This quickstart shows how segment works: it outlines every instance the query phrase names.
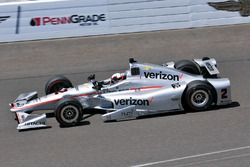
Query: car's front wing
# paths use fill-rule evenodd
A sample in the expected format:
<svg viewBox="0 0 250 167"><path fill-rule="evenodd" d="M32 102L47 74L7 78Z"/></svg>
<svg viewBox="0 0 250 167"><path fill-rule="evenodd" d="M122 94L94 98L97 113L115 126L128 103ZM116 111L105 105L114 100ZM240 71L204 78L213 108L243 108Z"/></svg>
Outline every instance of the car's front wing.
<svg viewBox="0 0 250 167"><path fill-rule="evenodd" d="M46 115L46 114L39 115L37 114L29 114L22 112L16 112L15 115L16 113L16 117L18 124L17 129L20 130L28 129L41 128L45 128L50 126L47 126Z"/></svg>

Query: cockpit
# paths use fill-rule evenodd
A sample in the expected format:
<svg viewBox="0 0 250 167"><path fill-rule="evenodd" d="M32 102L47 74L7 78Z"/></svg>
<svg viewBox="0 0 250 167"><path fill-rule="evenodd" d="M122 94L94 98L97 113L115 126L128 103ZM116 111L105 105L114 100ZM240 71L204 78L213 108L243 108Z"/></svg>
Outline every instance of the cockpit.
<svg viewBox="0 0 250 167"><path fill-rule="evenodd" d="M137 76L140 75L140 68L138 67L134 67L132 64L136 62L134 59L130 59L129 61L130 65L130 69L122 73L116 73L114 74L109 78L105 80L100 81L96 81L95 78L95 74L90 75L88 78L89 81L93 84L93 88L97 90L101 90L103 88L112 86L110 87L112 87L116 85L125 80L129 77L133 76Z"/></svg>

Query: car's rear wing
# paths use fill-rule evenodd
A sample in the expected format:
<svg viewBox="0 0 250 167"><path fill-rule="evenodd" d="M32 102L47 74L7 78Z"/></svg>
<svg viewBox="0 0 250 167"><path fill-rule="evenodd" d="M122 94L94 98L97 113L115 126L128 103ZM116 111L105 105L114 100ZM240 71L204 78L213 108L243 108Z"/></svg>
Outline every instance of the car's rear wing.
<svg viewBox="0 0 250 167"><path fill-rule="evenodd" d="M194 59L194 62L198 64L201 68L205 68L210 75L215 75L219 74L219 70L217 68L217 63L215 59L213 58L205 58L201 59Z"/></svg>

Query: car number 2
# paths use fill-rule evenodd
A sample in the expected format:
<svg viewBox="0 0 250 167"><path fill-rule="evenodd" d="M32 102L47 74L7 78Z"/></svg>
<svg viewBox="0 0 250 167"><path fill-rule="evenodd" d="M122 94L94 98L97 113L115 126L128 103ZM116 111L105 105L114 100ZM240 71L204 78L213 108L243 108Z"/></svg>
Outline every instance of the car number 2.
<svg viewBox="0 0 250 167"><path fill-rule="evenodd" d="M221 98L224 99L228 98L228 90L226 89L221 89Z"/></svg>

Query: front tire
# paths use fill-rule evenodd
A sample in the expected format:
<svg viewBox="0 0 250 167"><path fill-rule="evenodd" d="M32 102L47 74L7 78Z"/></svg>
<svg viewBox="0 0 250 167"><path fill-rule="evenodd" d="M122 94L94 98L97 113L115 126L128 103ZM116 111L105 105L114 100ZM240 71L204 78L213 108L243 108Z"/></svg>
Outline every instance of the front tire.
<svg viewBox="0 0 250 167"><path fill-rule="evenodd" d="M61 126L65 127L77 125L82 119L83 115L83 111L82 106L78 100L74 99L66 98L68 99L65 99L61 100L56 108L55 113L56 120L58 121Z"/></svg>
<svg viewBox="0 0 250 167"><path fill-rule="evenodd" d="M182 104L183 102L184 109L194 111L202 111L208 109L215 100L215 95L213 87L209 84L205 82L199 81L194 81L196 82L192 82L188 85L186 90L182 99Z"/></svg>
<svg viewBox="0 0 250 167"><path fill-rule="evenodd" d="M46 95L57 92L64 88L72 88L73 86L70 80L67 78L63 76L56 76L52 78L48 80L48 81L45 86L45 93Z"/></svg>

